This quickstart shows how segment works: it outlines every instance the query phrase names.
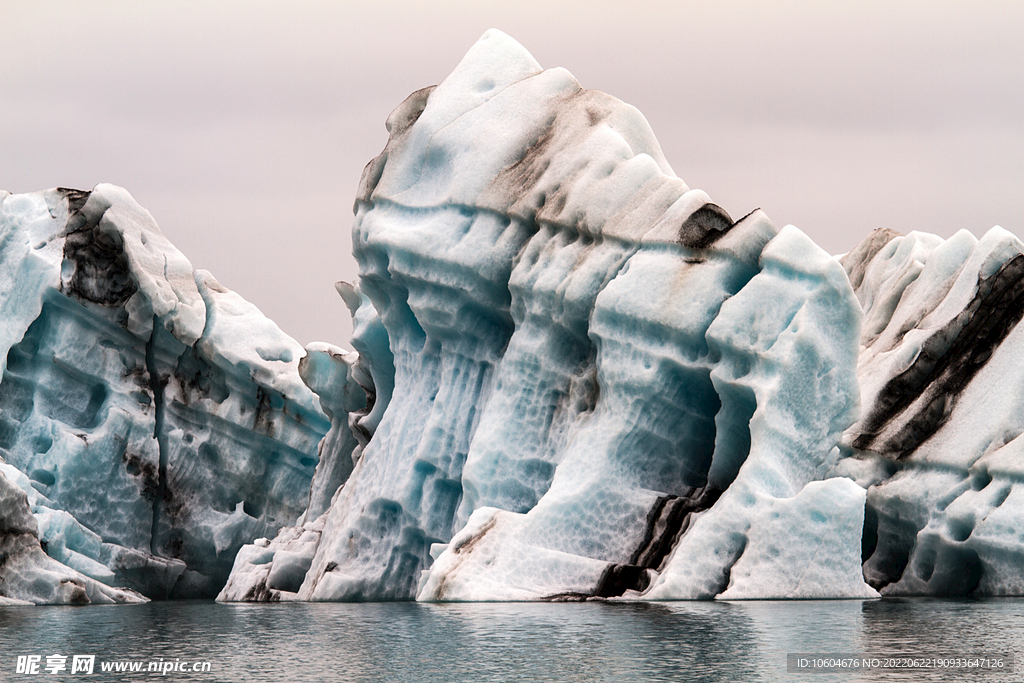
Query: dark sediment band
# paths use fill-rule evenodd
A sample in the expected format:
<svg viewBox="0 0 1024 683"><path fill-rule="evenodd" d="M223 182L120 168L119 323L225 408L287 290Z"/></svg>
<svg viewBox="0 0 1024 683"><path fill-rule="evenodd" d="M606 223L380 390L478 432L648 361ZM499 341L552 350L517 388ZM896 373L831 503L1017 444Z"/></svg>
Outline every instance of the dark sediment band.
<svg viewBox="0 0 1024 683"><path fill-rule="evenodd" d="M868 449L900 459L907 457L938 430L946 422L958 397L1024 315L1024 255L1018 255L1003 265L998 272L988 278L979 278L977 293L962 313L925 341L918 357L910 367L887 382L863 424L862 432L854 441L855 448ZM922 396L921 406L898 433L883 440L879 434Z"/></svg>

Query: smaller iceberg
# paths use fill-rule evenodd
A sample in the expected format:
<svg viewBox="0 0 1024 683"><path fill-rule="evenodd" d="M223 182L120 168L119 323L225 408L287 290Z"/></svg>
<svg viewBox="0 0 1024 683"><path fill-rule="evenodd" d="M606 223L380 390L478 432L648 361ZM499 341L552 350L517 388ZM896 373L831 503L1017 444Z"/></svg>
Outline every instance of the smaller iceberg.
<svg viewBox="0 0 1024 683"><path fill-rule="evenodd" d="M272 535L302 515L317 460L317 446L330 427L314 396L298 376L303 349L243 299L191 264L166 240L153 219L123 188L100 184L90 192L62 189L19 195L0 195L0 282L0 383L0 465L7 483L21 489L35 519L36 544L53 562L103 585L125 586L151 598L214 596L225 583L238 548L255 537ZM0 577L13 577L14 565L5 564Z"/></svg>

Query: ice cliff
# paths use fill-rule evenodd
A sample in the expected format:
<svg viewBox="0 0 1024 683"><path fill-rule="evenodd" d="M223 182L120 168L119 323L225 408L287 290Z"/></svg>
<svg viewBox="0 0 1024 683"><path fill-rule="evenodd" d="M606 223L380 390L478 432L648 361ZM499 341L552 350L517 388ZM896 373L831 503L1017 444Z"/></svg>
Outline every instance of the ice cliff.
<svg viewBox="0 0 1024 683"><path fill-rule="evenodd" d="M295 521L305 509L319 443L329 424L297 372L303 349L240 297L221 286L208 272L198 271L164 238L150 215L121 188L101 184L90 192L58 189L32 194L0 196L0 484L0 523L13 530L0 534L0 597L35 602L88 602L143 598L107 586L122 586L152 598L214 596L222 587L240 545ZM39 580L19 567L40 567Z"/></svg>

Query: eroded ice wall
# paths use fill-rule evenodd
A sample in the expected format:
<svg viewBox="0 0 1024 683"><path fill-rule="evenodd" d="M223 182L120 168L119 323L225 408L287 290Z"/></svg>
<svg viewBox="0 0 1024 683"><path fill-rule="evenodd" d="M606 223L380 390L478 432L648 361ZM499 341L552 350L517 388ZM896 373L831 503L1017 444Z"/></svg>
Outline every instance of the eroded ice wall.
<svg viewBox="0 0 1024 683"><path fill-rule="evenodd" d="M154 598L214 595L224 583L239 546L294 522L305 508L319 442L329 425L297 371L304 350L240 297L220 286L208 272L196 270L161 234L151 216L120 188L101 184L91 192L60 190L3 197L0 209L0 458L9 466L5 473L30 496L42 545L53 558L104 584L128 586Z"/></svg>

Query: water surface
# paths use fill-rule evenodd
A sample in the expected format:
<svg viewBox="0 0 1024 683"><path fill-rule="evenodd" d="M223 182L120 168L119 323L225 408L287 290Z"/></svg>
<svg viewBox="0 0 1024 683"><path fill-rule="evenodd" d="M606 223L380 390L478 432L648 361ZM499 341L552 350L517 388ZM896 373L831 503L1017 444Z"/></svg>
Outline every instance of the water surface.
<svg viewBox="0 0 1024 683"><path fill-rule="evenodd" d="M943 657L971 654L1017 654L1024 639L1024 599L960 600L923 599L885 600L762 602L419 604L415 603L219 604L208 602L167 602L128 606L53 607L0 607L0 681L63 680L148 680L308 682L545 681L876 681L911 680L1024 681L1024 668L1018 654L1017 674L958 670L877 671L823 674L787 671L787 653L852 654L876 657L911 655ZM95 675L16 674L18 656L53 654L73 655L96 654ZM210 662L210 671L120 674L100 672L104 661L178 662Z"/></svg>

